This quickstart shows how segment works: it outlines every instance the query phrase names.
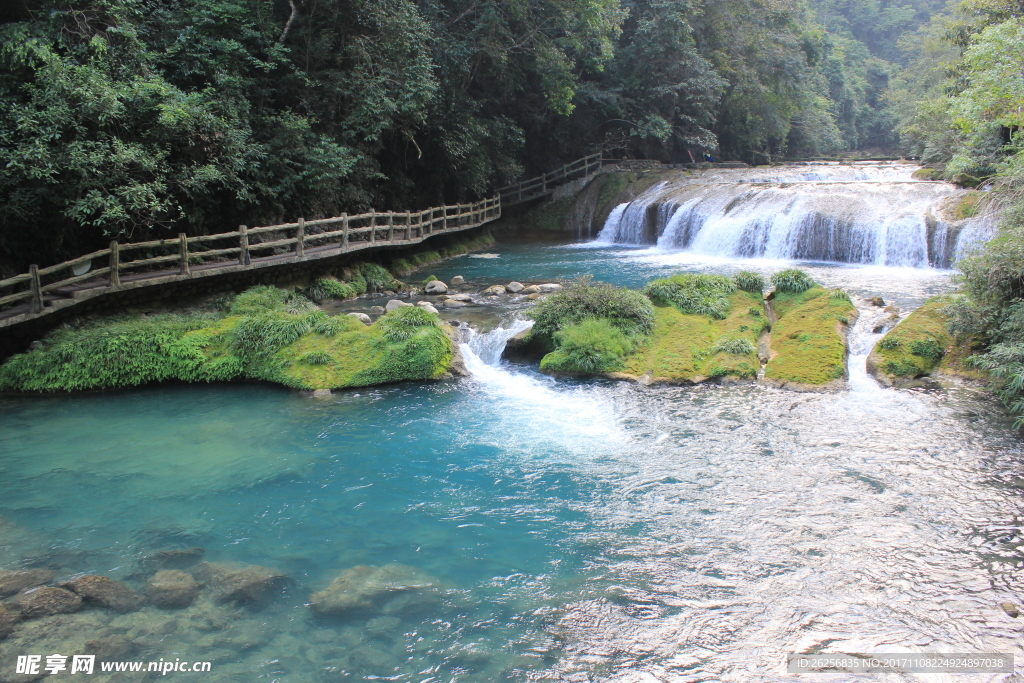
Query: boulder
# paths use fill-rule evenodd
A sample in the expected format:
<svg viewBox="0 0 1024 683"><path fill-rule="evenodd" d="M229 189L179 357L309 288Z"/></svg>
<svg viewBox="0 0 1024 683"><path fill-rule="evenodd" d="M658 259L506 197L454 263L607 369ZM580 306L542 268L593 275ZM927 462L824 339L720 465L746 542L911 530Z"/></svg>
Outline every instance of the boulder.
<svg viewBox="0 0 1024 683"><path fill-rule="evenodd" d="M0 598L14 595L26 589L45 584L51 582L57 573L46 569L28 569L26 570L0 570Z"/></svg>
<svg viewBox="0 0 1024 683"><path fill-rule="evenodd" d="M869 299L869 301L873 306L880 307L885 307L886 305L882 297L874 296Z"/></svg>
<svg viewBox="0 0 1024 683"><path fill-rule="evenodd" d="M526 287L520 283L516 281L514 281L505 286L507 290L512 293L519 293Z"/></svg>
<svg viewBox="0 0 1024 683"><path fill-rule="evenodd" d="M71 591L62 588L46 586L42 587L30 588L20 593L9 601L8 606L18 610L22 618L27 619L70 613L77 611L82 606L82 598Z"/></svg>
<svg viewBox="0 0 1024 683"><path fill-rule="evenodd" d="M445 297L445 301L457 301L461 302L468 303L472 302L472 298L467 294L456 294Z"/></svg>
<svg viewBox="0 0 1024 683"><path fill-rule="evenodd" d="M371 314L382 315L387 312L383 306L372 306L369 310Z"/></svg>
<svg viewBox="0 0 1024 683"><path fill-rule="evenodd" d="M143 568L151 570L174 569L186 569L193 566L203 559L205 549L198 547L190 547L192 548L163 550L147 557L140 563Z"/></svg>
<svg viewBox="0 0 1024 683"><path fill-rule="evenodd" d="M432 305L426 302L418 302L417 306L430 313L437 314L439 313L438 309Z"/></svg>
<svg viewBox="0 0 1024 683"><path fill-rule="evenodd" d="M538 294L541 292L539 285L530 285L521 290L519 293L523 295Z"/></svg>
<svg viewBox="0 0 1024 683"><path fill-rule="evenodd" d="M388 301L384 308L386 312L390 312L404 307L410 307L413 305L396 299L391 299L393 300Z"/></svg>
<svg viewBox="0 0 1024 683"><path fill-rule="evenodd" d="M148 579L148 595L150 600L155 606L165 609L185 608L191 605L199 593L200 585L190 574L180 570L161 570Z"/></svg>
<svg viewBox="0 0 1024 683"><path fill-rule="evenodd" d="M370 609L381 605L388 600L408 593L429 594L436 595L439 584L436 580L417 568L393 563L380 567L361 565L345 570L338 575L325 590L311 594L309 599L310 607L319 614L329 615Z"/></svg>
<svg viewBox="0 0 1024 683"><path fill-rule="evenodd" d="M432 280L425 285L424 293L431 294L446 294L449 287L439 280Z"/></svg>
<svg viewBox="0 0 1024 683"><path fill-rule="evenodd" d="M455 308L459 308L466 307L468 304L464 302L455 300L445 300L442 305L446 308L450 309Z"/></svg>
<svg viewBox="0 0 1024 683"><path fill-rule="evenodd" d="M359 312L351 312L346 315L354 317L358 319L362 322L368 325L372 323L372 320L369 315Z"/></svg>
<svg viewBox="0 0 1024 683"><path fill-rule="evenodd" d="M539 292L542 293L552 293L560 291L564 288L561 284L553 283L548 284L542 284L538 286Z"/></svg>
<svg viewBox="0 0 1024 683"><path fill-rule="evenodd" d="M131 641L122 636L115 635L110 637L95 639L87 641L85 645L84 653L95 656L97 661L105 662L110 661L121 661L126 659L132 654L135 649ZM95 670L100 670L97 666Z"/></svg>
<svg viewBox="0 0 1024 683"><path fill-rule="evenodd" d="M269 594L281 588L288 580L288 575L266 567L255 565L239 565L204 562L197 566L193 573L196 579L208 585L213 591L217 601L261 602L267 598Z"/></svg>
<svg viewBox="0 0 1024 683"><path fill-rule="evenodd" d="M450 285L454 286L461 285L465 284L465 280L463 276L459 275L452 277Z"/></svg>
<svg viewBox="0 0 1024 683"><path fill-rule="evenodd" d="M1001 602L1000 606L1006 614L1012 618L1018 618L1020 615L1020 611L1014 603L1008 602Z"/></svg>
<svg viewBox="0 0 1024 683"><path fill-rule="evenodd" d="M85 575L77 578L62 585L87 601L123 613L135 611L139 609L144 602L143 596L125 584L105 576L95 575Z"/></svg>
<svg viewBox="0 0 1024 683"><path fill-rule="evenodd" d="M497 296L502 295L507 293L505 286L501 285L494 285L489 287L482 292L482 296Z"/></svg>
<svg viewBox="0 0 1024 683"><path fill-rule="evenodd" d="M18 613L7 609L0 603L0 640L1 640L10 634L20 619Z"/></svg>
<svg viewBox="0 0 1024 683"><path fill-rule="evenodd" d="M526 296L527 301L528 300L536 300L542 297L542 294L538 293L532 293Z"/></svg>

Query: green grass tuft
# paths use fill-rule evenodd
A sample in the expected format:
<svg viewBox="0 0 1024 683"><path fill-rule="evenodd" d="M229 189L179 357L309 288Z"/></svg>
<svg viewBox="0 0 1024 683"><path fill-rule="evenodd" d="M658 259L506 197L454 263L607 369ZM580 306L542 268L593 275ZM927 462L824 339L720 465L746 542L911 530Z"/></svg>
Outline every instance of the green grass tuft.
<svg viewBox="0 0 1024 683"><path fill-rule="evenodd" d="M800 293L808 290L815 286L814 282L804 271L797 269L787 269L771 275L771 280L777 291L791 293Z"/></svg>
<svg viewBox="0 0 1024 683"><path fill-rule="evenodd" d="M562 291L542 299L528 314L536 321L531 335L552 350L556 345L555 334L563 328L581 323L590 318L605 319L628 336L647 335L654 327L654 308L649 300L638 292L583 278L567 285Z"/></svg>
<svg viewBox="0 0 1024 683"><path fill-rule="evenodd" d="M539 367L542 371L551 372L595 374L613 371L622 367L624 357L631 353L637 345L636 340L627 335L607 319L589 318L577 324L565 327L555 334L556 350L544 356Z"/></svg>
<svg viewBox="0 0 1024 683"><path fill-rule="evenodd" d="M738 288L744 291L755 293L762 293L766 284L765 278L759 274L749 271L742 271L733 276L733 280Z"/></svg>
<svg viewBox="0 0 1024 683"><path fill-rule="evenodd" d="M738 289L737 285L732 279L722 276L698 274L678 274L669 277L654 280L647 284L643 291L655 303L675 306L681 313L701 315L720 320L726 317L730 308L730 295Z"/></svg>

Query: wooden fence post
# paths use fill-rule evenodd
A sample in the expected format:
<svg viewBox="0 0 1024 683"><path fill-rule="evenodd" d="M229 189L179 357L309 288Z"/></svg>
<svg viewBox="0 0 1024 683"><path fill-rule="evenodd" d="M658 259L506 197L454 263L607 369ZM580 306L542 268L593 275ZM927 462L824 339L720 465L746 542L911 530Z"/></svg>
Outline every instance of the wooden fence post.
<svg viewBox="0 0 1024 683"><path fill-rule="evenodd" d="M40 277L38 271L38 265L32 263L29 269L31 290L30 309L30 314L37 314L41 312L43 305Z"/></svg>
<svg viewBox="0 0 1024 683"><path fill-rule="evenodd" d="M387 239L388 243L393 242L394 228L394 212L389 212L388 215L387 226L388 224L388 235Z"/></svg>
<svg viewBox="0 0 1024 683"><path fill-rule="evenodd" d="M442 231L447 231L448 227L448 212L449 208L447 205L443 207L442 226Z"/></svg>
<svg viewBox="0 0 1024 683"><path fill-rule="evenodd" d="M370 237L371 244L374 244L376 241L376 214L375 210L371 209Z"/></svg>
<svg viewBox="0 0 1024 683"><path fill-rule="evenodd" d="M346 213L343 213L342 216L343 236L342 240L341 251L345 251L347 249L349 240L349 219Z"/></svg>
<svg viewBox="0 0 1024 683"><path fill-rule="evenodd" d="M187 238L185 233L179 233L180 257L180 263L179 274L183 276L187 276L190 274Z"/></svg>
<svg viewBox="0 0 1024 683"><path fill-rule="evenodd" d="M243 225L239 225L240 242L239 265L242 266L247 266L251 263L249 251L249 244L247 230L247 226Z"/></svg>
<svg viewBox="0 0 1024 683"><path fill-rule="evenodd" d="M110 242L109 279L109 286L112 288L120 287L119 266L119 243L115 240Z"/></svg>
<svg viewBox="0 0 1024 683"><path fill-rule="evenodd" d="M300 217L298 220L296 250L296 257L300 259L304 257L304 250L305 228L304 218Z"/></svg>

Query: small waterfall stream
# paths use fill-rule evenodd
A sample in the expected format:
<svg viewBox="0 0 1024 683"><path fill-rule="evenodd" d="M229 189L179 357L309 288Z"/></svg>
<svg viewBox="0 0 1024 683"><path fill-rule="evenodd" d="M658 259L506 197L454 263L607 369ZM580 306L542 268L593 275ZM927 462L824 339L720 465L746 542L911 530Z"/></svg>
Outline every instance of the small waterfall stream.
<svg viewBox="0 0 1024 683"><path fill-rule="evenodd" d="M684 175L657 184L632 201L615 207L598 235L597 242L634 245L655 245L664 251L686 251L715 257L785 259L922 268L949 268L957 256L994 233L991 221L983 217L957 220L949 217L949 208L964 192L949 184L914 180L911 175L915 167L902 164L821 165L817 166L723 170L696 177Z"/></svg>

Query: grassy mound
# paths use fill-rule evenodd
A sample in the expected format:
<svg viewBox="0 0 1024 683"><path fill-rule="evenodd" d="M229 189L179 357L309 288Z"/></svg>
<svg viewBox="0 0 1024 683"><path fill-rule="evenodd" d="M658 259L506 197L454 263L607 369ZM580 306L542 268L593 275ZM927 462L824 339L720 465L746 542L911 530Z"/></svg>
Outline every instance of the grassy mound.
<svg viewBox="0 0 1024 683"><path fill-rule="evenodd" d="M575 373L582 374L599 374L621 369L625 357L637 347L637 338L624 333L607 319L601 318L588 318L578 324L567 326L555 334L556 349L542 358L540 365L541 371L557 374Z"/></svg>
<svg viewBox="0 0 1024 683"><path fill-rule="evenodd" d="M49 392L126 387L161 381L209 382L242 379L266 380L301 389L327 389L363 386L407 380L431 379L445 374L454 352L437 316L415 308L403 308L383 316L370 327L349 316L329 317L304 297L269 286L257 286L239 295L219 314L176 314L107 318L77 329L65 328L52 333L41 348L10 358L0 368L0 391Z"/></svg>
<svg viewBox="0 0 1024 683"><path fill-rule="evenodd" d="M759 364L756 348L759 336L768 326L768 321L763 312L763 303L760 294L734 288L719 310L725 310L724 317L718 318L699 313L684 313L675 306L665 303L657 304L654 329L649 339L622 363L624 372L636 376L648 376L653 383L697 383L710 378L727 377L752 379L757 375Z"/></svg>
<svg viewBox="0 0 1024 683"><path fill-rule="evenodd" d="M834 290L827 290L814 284L808 288L804 288L806 276L799 271L783 271L785 277L772 277L777 289L771 304L778 319L772 329L771 353L764 378L778 382L805 385L822 385L845 377L847 349L845 337L846 327L856 319L857 311L845 294Z"/></svg>
<svg viewBox="0 0 1024 683"><path fill-rule="evenodd" d="M738 288L736 282L725 276L694 274L678 274L665 278L660 278L652 281L646 285L643 291L656 304L675 306L681 313L701 315L716 319L724 319L729 312L730 304L730 294Z"/></svg>
<svg viewBox="0 0 1024 683"><path fill-rule="evenodd" d="M941 367L960 366L964 356L970 353L969 349L959 349L953 343L953 338L947 328L948 318L944 310L954 301L954 296L946 295L930 299L892 329L877 343L868 360L868 369L882 383L892 385L902 379L913 379L932 374ZM962 374L971 374L970 369L957 367L957 371Z"/></svg>

